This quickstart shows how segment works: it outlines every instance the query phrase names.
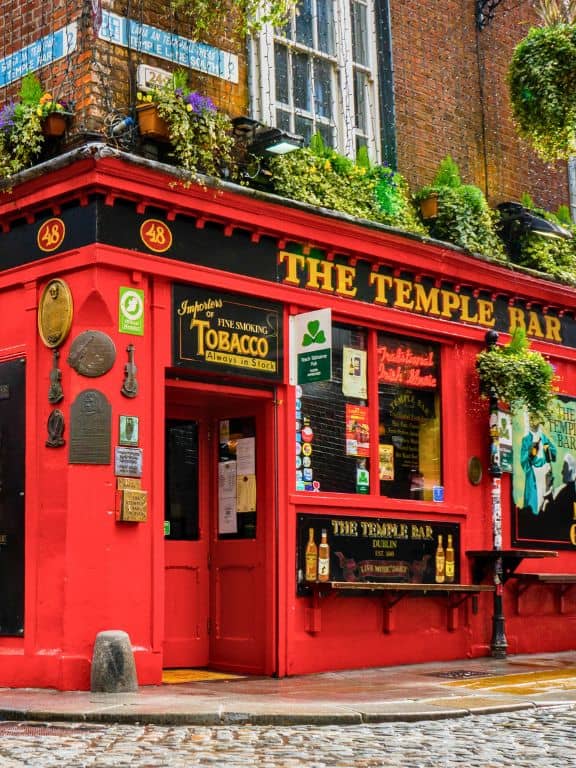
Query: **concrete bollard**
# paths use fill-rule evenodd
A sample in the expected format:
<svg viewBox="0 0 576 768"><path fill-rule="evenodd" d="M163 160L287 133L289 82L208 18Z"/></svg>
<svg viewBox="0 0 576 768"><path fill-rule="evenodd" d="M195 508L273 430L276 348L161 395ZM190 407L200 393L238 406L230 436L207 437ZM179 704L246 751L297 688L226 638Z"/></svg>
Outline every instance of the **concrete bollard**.
<svg viewBox="0 0 576 768"><path fill-rule="evenodd" d="M97 633L94 646L91 670L91 691L108 693L133 692L138 691L138 685L135 664L129 635L125 632L120 630L110 630Z"/></svg>

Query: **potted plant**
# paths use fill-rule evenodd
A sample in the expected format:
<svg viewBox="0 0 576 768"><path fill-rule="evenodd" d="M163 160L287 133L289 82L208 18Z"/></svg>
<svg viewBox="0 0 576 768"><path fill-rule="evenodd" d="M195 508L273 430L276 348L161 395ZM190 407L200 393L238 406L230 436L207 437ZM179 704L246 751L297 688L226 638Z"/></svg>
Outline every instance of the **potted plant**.
<svg viewBox="0 0 576 768"><path fill-rule="evenodd" d="M519 135L530 143L539 156L546 161L569 158L576 153L576 3L559 0L542 0L537 6L545 26L530 29L529 33L515 48L508 72L508 81L512 114Z"/></svg>
<svg viewBox="0 0 576 768"><path fill-rule="evenodd" d="M50 130L45 121L53 116L64 122L64 130L59 135L63 134L72 115L64 101L54 99L50 94L44 93L39 81L35 75L30 73L23 77L18 100L5 105L0 111L0 179L5 179L25 168L29 167L39 157Z"/></svg>
<svg viewBox="0 0 576 768"><path fill-rule="evenodd" d="M517 328L508 344L504 345L493 344L477 355L476 364L479 376L481 393L487 397L493 395L500 402L510 407L512 411L525 406L533 415L545 416L554 395L553 382L555 376L554 369L541 353L531 350L524 329Z"/></svg>
<svg viewBox="0 0 576 768"><path fill-rule="evenodd" d="M497 233L496 226L498 219L497 213L491 210L480 187L462 183L457 163L449 155L442 160L432 184L423 187L414 194L414 201L419 206L421 220L431 236L439 240L450 242L471 252L494 258L505 260L506 256L502 242ZM428 207L433 202L435 209ZM425 203L424 210L421 203Z"/></svg>
<svg viewBox="0 0 576 768"><path fill-rule="evenodd" d="M60 99L56 99L49 93L44 93L41 97L38 104L37 111L41 118L42 127L42 131L45 137L50 138L61 138L67 130L73 118L73 113L68 103Z"/></svg>
<svg viewBox="0 0 576 768"><path fill-rule="evenodd" d="M181 167L193 174L202 173L215 176L228 175L233 165L232 152L234 145L230 118L216 108L211 99L187 88L186 83L186 73L181 71L174 73L170 81L147 94L138 93L139 102L137 109L139 127L142 135L154 138L167 139L171 145L171 153ZM145 121L152 110L158 114L150 124ZM167 128L167 137L163 135Z"/></svg>

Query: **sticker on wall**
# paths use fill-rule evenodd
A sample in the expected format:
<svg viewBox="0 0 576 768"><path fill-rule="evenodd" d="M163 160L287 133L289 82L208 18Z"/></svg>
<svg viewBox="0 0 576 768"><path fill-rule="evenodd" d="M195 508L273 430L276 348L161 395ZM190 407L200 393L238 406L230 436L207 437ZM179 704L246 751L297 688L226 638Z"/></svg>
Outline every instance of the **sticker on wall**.
<svg viewBox="0 0 576 768"><path fill-rule="evenodd" d="M119 333L143 336L144 332L144 290L127 287L120 287L119 292Z"/></svg>
<svg viewBox="0 0 576 768"><path fill-rule="evenodd" d="M351 397L361 399L367 399L367 355L366 351L343 346L342 351L343 356L342 369L342 391L345 397Z"/></svg>
<svg viewBox="0 0 576 768"><path fill-rule="evenodd" d="M48 348L53 348L62 344L67 337L72 323L73 313L72 295L67 284L62 279L52 279L45 287L39 300L38 319L38 331L43 342Z"/></svg>
<svg viewBox="0 0 576 768"><path fill-rule="evenodd" d="M172 245L173 239L171 231L167 225L160 220L154 219L148 219L142 223L140 230L140 237L145 246L154 252L159 253L165 253Z"/></svg>
<svg viewBox="0 0 576 768"><path fill-rule="evenodd" d="M62 219L56 218L50 218L42 224L39 228L37 236L37 244L40 250L44 252L53 252L61 246L64 240L66 232L66 228Z"/></svg>
<svg viewBox="0 0 576 768"><path fill-rule="evenodd" d="M124 446L137 447L139 439L139 421L138 417L121 415L119 417L119 445Z"/></svg>

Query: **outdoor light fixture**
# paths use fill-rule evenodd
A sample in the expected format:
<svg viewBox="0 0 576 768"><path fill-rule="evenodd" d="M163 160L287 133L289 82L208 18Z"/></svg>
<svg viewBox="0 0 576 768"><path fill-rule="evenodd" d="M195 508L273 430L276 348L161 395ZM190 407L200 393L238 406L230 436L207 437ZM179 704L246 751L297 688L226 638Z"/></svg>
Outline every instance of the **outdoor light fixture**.
<svg viewBox="0 0 576 768"><path fill-rule="evenodd" d="M248 153L262 157L269 155L279 155L286 154L302 147L304 137L291 134L278 128L271 128L249 117L243 116L232 119L234 135L245 143Z"/></svg>
<svg viewBox="0 0 576 768"><path fill-rule="evenodd" d="M520 237L531 232L543 237L562 239L572 239L572 233L560 225L550 221L526 208L522 204L515 202L503 202L497 206L501 219L499 227L499 233L511 254L520 250Z"/></svg>

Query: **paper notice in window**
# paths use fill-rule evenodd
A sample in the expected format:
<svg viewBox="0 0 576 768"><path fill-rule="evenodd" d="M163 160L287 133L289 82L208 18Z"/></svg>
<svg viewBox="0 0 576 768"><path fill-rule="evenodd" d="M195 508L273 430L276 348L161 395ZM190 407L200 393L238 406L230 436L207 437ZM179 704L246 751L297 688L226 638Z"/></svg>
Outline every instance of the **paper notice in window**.
<svg viewBox="0 0 576 768"><path fill-rule="evenodd" d="M243 475L255 475L255 438L253 437L247 438L239 439L237 445L237 451L236 455L237 459L237 470L238 476Z"/></svg>
<svg viewBox="0 0 576 768"><path fill-rule="evenodd" d="M239 475L237 478L237 512L241 513L246 512L251 512L256 511L256 479L255 475Z"/></svg>
<svg viewBox="0 0 576 768"><path fill-rule="evenodd" d="M367 355L366 351L343 346L342 351L343 356L342 365L342 391L345 396L361 399L367 399Z"/></svg>
<svg viewBox="0 0 576 768"><path fill-rule="evenodd" d="M219 513L218 526L219 533L237 533L237 474L235 461L229 461L218 463L218 509Z"/></svg>

